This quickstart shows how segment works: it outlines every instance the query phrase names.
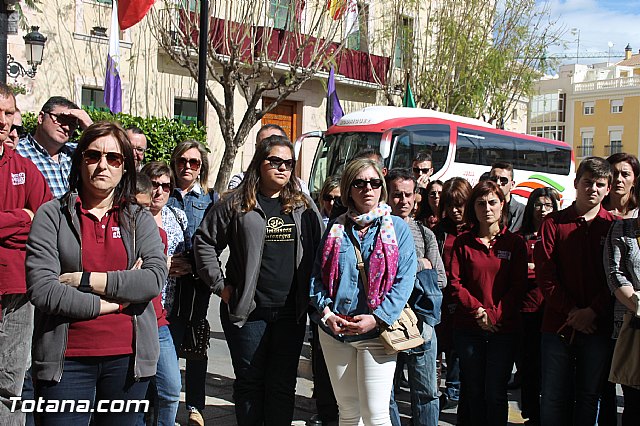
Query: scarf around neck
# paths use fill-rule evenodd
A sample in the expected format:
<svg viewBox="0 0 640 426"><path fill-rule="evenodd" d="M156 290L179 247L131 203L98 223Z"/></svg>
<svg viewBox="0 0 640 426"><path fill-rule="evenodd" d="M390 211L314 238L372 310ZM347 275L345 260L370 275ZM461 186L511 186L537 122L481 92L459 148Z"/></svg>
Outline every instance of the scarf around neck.
<svg viewBox="0 0 640 426"><path fill-rule="evenodd" d="M334 299L338 289L340 277L339 268L340 247L344 238L349 238L345 233L345 229L348 225L347 232L352 232L350 224L352 222L360 226L367 226L380 218L380 230L377 235L374 244L374 248L369 259L367 304L371 311L378 307L394 283L398 266L398 245L391 215L391 209L386 203L380 203L377 207L365 214L359 214L351 209L336 219L329 232L323 248L321 267L322 281L325 288L328 292L330 298Z"/></svg>

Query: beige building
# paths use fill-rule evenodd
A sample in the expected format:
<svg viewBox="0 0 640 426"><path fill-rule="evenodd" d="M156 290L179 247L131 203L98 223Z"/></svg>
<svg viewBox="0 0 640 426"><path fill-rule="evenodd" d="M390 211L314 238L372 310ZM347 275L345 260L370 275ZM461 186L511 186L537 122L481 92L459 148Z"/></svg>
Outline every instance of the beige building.
<svg viewBox="0 0 640 426"><path fill-rule="evenodd" d="M557 76L543 78L538 84L538 92L531 100L529 106L529 133L541 136L565 141L573 146L576 160L593 155L606 157L617 152L626 152L636 155L640 152L640 53L633 55L630 46L627 46L625 59L613 64L605 63L590 65L575 64L562 66Z"/></svg>

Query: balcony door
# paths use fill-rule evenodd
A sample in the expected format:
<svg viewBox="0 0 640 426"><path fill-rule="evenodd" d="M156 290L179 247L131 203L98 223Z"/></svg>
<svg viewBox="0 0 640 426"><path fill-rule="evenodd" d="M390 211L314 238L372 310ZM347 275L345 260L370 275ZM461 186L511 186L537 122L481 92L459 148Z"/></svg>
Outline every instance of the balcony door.
<svg viewBox="0 0 640 426"><path fill-rule="evenodd" d="M297 111L297 102L285 100L264 116L261 121L261 125L270 124L276 124L283 128L288 138L293 142L299 134L299 119ZM274 102L272 98L263 98L263 105L267 106ZM301 161L298 161L296 168L296 174L299 175L300 171Z"/></svg>

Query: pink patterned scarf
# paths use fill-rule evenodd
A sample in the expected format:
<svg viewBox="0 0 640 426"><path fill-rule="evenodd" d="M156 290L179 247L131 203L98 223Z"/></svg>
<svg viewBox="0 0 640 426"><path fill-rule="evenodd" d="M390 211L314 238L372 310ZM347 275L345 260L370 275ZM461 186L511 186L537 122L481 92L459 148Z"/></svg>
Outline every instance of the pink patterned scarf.
<svg viewBox="0 0 640 426"><path fill-rule="evenodd" d="M339 262L340 248L343 238L349 238L345 233L346 224L348 219L361 226L366 226L381 217L380 231L377 236L372 254L369 258L369 266L367 274L369 282L367 301L368 306L372 310L378 307L394 283L398 266L398 244L391 216L391 209L386 203L381 203L369 213L359 215L351 209L345 214L337 218L330 230L324 245L321 267L322 279L324 286L328 290L330 298L335 298L339 283Z"/></svg>

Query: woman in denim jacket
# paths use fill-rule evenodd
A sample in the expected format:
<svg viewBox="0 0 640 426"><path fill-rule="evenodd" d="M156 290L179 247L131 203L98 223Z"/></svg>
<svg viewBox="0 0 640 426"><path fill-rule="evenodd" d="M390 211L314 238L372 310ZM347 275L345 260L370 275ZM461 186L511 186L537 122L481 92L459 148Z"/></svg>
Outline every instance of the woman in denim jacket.
<svg viewBox="0 0 640 426"><path fill-rule="evenodd" d="M321 329L320 340L332 385L339 405L340 425L358 425L361 420L367 425L391 425L388 402L391 392L397 354L387 354L379 336L380 325L390 325L398 318L410 295L414 285L417 265L414 241L409 228L402 219L391 215L391 208L381 200L387 199L387 191L382 172L377 162L367 159L357 159L347 165L341 181L341 201L349 210L339 217L325 234L315 262L310 291L312 305L318 310ZM368 294L360 277L357 265L354 243L360 246L368 278Z"/></svg>

